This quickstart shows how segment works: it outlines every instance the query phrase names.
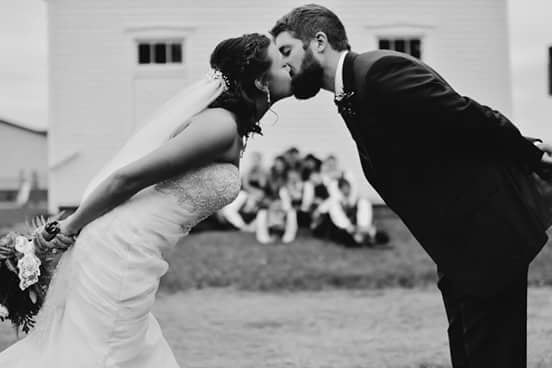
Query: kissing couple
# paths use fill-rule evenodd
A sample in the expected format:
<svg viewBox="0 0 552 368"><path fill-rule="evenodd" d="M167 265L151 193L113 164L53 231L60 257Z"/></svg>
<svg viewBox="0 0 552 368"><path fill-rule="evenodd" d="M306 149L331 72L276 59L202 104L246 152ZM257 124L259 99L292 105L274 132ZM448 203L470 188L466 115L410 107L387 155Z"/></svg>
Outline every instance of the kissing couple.
<svg viewBox="0 0 552 368"><path fill-rule="evenodd" d="M322 89L335 94L336 110L342 117L356 145L365 176L386 203L398 215L437 265L440 289L449 323L448 334L453 368L527 367L527 268L547 241L546 231L552 218L548 183L552 172L552 145L526 137L501 113L457 92L436 71L418 59L402 53L381 50L353 53L344 26L336 14L322 6L311 4L295 8L276 22L270 36L254 33L221 41L210 55L211 74L183 90L166 104L136 133L88 184L77 211L59 222L55 237L45 245L64 250L33 332L0 354L0 366L15 368L38 366L46 368L175 368L179 366L151 312L160 280L169 266L163 257L196 223L233 201L240 189L239 162L247 137L261 132L260 119L273 104L292 95L299 99L310 99Z"/></svg>

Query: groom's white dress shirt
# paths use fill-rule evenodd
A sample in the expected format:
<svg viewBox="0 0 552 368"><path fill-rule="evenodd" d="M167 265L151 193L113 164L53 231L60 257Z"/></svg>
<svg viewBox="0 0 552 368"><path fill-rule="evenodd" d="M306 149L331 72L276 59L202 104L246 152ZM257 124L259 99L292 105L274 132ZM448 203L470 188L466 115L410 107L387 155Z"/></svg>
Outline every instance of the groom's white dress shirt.
<svg viewBox="0 0 552 368"><path fill-rule="evenodd" d="M343 71L343 67L345 58L348 52L349 51L343 51L341 54L336 70L336 72L334 80L334 87L335 99L338 101L342 99L343 97L344 92Z"/></svg>

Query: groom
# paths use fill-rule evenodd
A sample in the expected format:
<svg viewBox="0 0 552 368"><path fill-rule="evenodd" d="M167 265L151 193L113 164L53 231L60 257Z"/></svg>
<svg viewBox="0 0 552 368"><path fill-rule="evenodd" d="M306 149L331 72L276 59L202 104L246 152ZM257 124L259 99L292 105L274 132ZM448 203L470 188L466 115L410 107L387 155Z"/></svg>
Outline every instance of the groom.
<svg viewBox="0 0 552 368"><path fill-rule="evenodd" d="M290 68L294 95L301 100L313 97L322 89L334 92L337 107L355 141L366 178L408 227L437 265L439 273L439 288L442 293L449 323L449 340L453 367L517 368L526 367L527 280L528 265L548 240L545 232L550 220L535 184L534 172L542 174L552 166L551 146L525 139L511 122L499 112L459 94L435 71L419 60L401 53L379 50L358 54L351 52L344 27L337 16L327 8L312 4L296 8L276 22L271 32L280 51Z"/></svg>

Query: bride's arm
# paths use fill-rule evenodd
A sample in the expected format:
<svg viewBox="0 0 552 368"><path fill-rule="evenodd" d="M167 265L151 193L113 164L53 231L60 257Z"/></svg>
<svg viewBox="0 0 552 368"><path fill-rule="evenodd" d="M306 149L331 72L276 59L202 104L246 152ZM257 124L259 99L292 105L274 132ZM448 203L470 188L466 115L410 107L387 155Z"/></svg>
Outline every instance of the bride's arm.
<svg viewBox="0 0 552 368"><path fill-rule="evenodd" d="M237 127L232 115L227 111L220 109L209 109L196 116L193 122L181 133L156 150L144 157L118 170L99 185L93 191L71 216L60 223L60 231L65 234L75 234L86 225L124 202L142 189L182 173L192 168L207 164L219 158L233 146L237 133Z"/></svg>

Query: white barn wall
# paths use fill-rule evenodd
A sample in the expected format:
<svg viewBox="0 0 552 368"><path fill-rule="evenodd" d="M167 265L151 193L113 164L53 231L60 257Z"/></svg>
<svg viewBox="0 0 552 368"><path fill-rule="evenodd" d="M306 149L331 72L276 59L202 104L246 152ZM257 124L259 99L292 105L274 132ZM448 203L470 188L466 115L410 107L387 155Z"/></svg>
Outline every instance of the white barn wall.
<svg viewBox="0 0 552 368"><path fill-rule="evenodd" d="M77 204L86 183L132 132L158 106L183 86L200 77L207 71L209 54L219 40L248 32L268 30L278 17L304 1L280 1L275 4L250 0L228 1L204 0L200 2L176 0L48 0L50 36L50 208ZM511 110L508 58L508 47L505 0L359 0L339 1L318 1L333 9L345 23L353 49L358 52L375 48L377 35L418 35L423 37L423 59L434 67L462 93L469 95L508 114ZM336 153L345 167L352 170L364 184L352 141L334 106L331 95L323 92L313 100L302 103L289 98L273 107L279 118L274 126L275 116L269 113L265 119L265 136L250 140L247 151L262 151L268 160L291 145L298 146L301 150L322 155ZM186 38L184 53L185 66L165 69L137 67L134 38L154 36L165 33ZM378 197L363 184L363 192L373 198ZM247 153L243 161L247 165Z"/></svg>

